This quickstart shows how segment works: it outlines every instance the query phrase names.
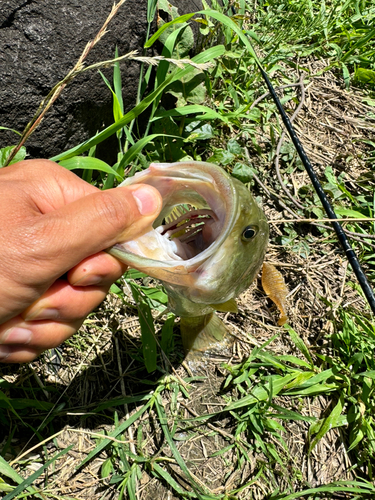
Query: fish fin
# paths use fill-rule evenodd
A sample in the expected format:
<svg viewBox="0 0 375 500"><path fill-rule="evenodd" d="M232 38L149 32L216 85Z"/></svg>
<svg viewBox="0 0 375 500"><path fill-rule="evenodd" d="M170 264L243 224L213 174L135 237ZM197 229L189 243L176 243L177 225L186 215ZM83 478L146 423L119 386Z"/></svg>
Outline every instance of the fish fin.
<svg viewBox="0 0 375 500"><path fill-rule="evenodd" d="M193 353L203 353L213 347L217 347L228 342L228 330L220 318L215 313L211 313L206 315L194 317L181 317L180 325L182 341L186 355Z"/></svg>
<svg viewBox="0 0 375 500"><path fill-rule="evenodd" d="M227 312L238 313L238 308L235 299L232 298L227 301L223 303L215 304L210 304L212 308L218 311L223 312Z"/></svg>
<svg viewBox="0 0 375 500"><path fill-rule="evenodd" d="M285 283L284 279L282 275L273 265L268 263L264 263L262 273L262 285L264 290L267 295L276 305L279 310L281 316L278 321L278 325L281 326L288 321L288 317L286 311L287 304L286 297L288 293L288 289Z"/></svg>

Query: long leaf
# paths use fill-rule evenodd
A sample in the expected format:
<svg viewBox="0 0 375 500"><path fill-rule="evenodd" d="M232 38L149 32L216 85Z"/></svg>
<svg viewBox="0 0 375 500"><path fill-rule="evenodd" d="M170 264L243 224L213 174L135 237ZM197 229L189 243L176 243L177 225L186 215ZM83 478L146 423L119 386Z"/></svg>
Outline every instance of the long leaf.
<svg viewBox="0 0 375 500"><path fill-rule="evenodd" d="M102 171L115 176L117 180L122 181L123 177L116 172L113 168L103 161L94 157L73 156L67 159L60 161L59 164L65 168L69 170L79 169L90 170L95 170Z"/></svg>
<svg viewBox="0 0 375 500"><path fill-rule="evenodd" d="M359 493L363 493L368 494L375 491L374 487L369 487L368 490L366 485L362 486L362 483L358 482L358 486L348 487L344 485L329 484L324 486L309 489L290 494L286 496L282 495L274 497L273 496L273 500L292 500L301 498L310 495L316 495L320 493L328 494L337 492L338 493L346 493L350 494Z"/></svg>
<svg viewBox="0 0 375 500"><path fill-rule="evenodd" d="M168 85L174 81L182 78L190 72L193 71L193 67L189 66L178 70L171 75L154 91L147 96L136 106L130 111L124 115L122 119L108 127L90 139L74 147L69 150L51 158L54 161L59 161L67 159L80 154L86 151L95 145L100 143L115 133L142 113L161 93ZM224 46L220 45L211 48L199 54L192 59L192 61L199 64L210 61L224 54L225 50Z"/></svg>
<svg viewBox="0 0 375 500"><path fill-rule="evenodd" d="M150 48L158 39L163 32L171 26L175 24L179 24L184 23L191 19L195 14L196 13L192 13L188 14L185 14L174 19L173 20L162 25L156 33L150 37L150 39L145 43L144 48Z"/></svg>
<svg viewBox="0 0 375 500"><path fill-rule="evenodd" d="M323 436L332 428L336 427L337 421L341 414L343 409L344 403L344 398L345 397L341 396L337 404L328 417L324 421L319 430L317 434L312 441L309 447L309 453L310 453Z"/></svg>
<svg viewBox="0 0 375 500"><path fill-rule="evenodd" d="M158 415L160 424L164 434L165 438L169 445L174 457L179 465L181 469L189 480L190 484L195 490L198 488L187 467L176 446L171 434L167 423L167 419L161 399L159 394L155 400L155 405Z"/></svg>
<svg viewBox="0 0 375 500"><path fill-rule="evenodd" d="M72 449L74 445L73 444L68 447L55 455L34 473L26 479L20 484L11 492L2 499L5 500L10 500L23 491L29 487L35 480L39 478L42 473L53 463L59 459L59 458L67 453Z"/></svg>
<svg viewBox="0 0 375 500"><path fill-rule="evenodd" d="M157 366L157 347L155 335L155 331L153 319L150 306L144 299L142 294L137 286L132 283L129 283L135 301L137 305L138 311L139 321L141 328L144 361L148 373L153 372Z"/></svg>
<svg viewBox="0 0 375 500"><path fill-rule="evenodd" d="M114 429L108 436L115 438L122 433L137 420L138 420L143 413L148 409L151 403L151 399L139 410L132 415L119 426ZM111 439L106 439L106 436L103 436L103 441L92 451L89 454L76 468L78 470L85 464L95 456L100 453L107 446L111 443Z"/></svg>
<svg viewBox="0 0 375 500"><path fill-rule="evenodd" d="M138 141L125 153L117 167L119 171L120 171L128 165L142 150L145 146L156 138L161 136L166 137L176 138L180 139L181 137L164 134L152 134L142 138Z"/></svg>
<svg viewBox="0 0 375 500"><path fill-rule="evenodd" d="M270 382L263 386L259 385L248 395L235 402L230 404L226 407L224 411L231 411L240 408L248 406L259 401L265 401L269 399L271 392L271 386ZM295 373L289 374L283 377L277 376L272 376L272 396L276 395L291 381L300 373L295 371Z"/></svg>
<svg viewBox="0 0 375 500"><path fill-rule="evenodd" d="M311 364L313 367L313 361L309 351L307 347L303 341L293 329L288 325L284 325L284 327L288 332L293 342L300 351Z"/></svg>
<svg viewBox="0 0 375 500"><path fill-rule="evenodd" d="M11 479L16 483L19 484L23 483L24 479L24 478L17 473L0 454L0 475L7 477ZM30 493L34 494L38 493L36 489L28 485L27 489ZM38 496L41 498L39 495Z"/></svg>

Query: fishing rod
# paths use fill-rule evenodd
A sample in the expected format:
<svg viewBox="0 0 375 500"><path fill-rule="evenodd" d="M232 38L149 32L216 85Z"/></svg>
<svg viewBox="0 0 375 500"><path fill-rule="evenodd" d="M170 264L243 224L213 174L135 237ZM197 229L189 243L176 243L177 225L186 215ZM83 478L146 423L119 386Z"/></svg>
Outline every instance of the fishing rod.
<svg viewBox="0 0 375 500"><path fill-rule="evenodd" d="M352 268L374 315L375 315L375 298L373 290L360 264L354 251L351 247L348 239L340 223L336 220L337 217L317 177L310 161L281 103L271 82L263 68L252 45L250 37L232 21L232 28L245 43L250 52L253 56L256 63L272 97L281 116L284 124L294 145L317 194L327 214L329 219L334 219L331 222L341 245ZM231 12L236 16L236 9L231 5Z"/></svg>
<svg viewBox="0 0 375 500"><path fill-rule="evenodd" d="M329 219L337 219L336 214L329 201L317 177L310 161L291 123L289 118L284 109L268 76L258 61L256 61L262 76L275 103L290 137L317 193L322 204L327 214ZM375 298L373 290L367 279L365 274L354 251L351 247L348 239L341 225L338 221L334 220L331 223L335 231L341 245L355 274L374 315L375 313Z"/></svg>

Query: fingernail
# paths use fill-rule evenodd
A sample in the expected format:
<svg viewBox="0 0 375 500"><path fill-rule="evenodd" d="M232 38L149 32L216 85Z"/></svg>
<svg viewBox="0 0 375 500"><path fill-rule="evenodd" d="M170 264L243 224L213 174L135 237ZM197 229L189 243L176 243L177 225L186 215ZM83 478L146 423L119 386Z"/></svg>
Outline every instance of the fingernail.
<svg viewBox="0 0 375 500"><path fill-rule="evenodd" d="M155 190L152 188L147 186L143 186L131 192L136 202L138 208L141 215L150 215L154 213L158 209L160 201L156 195Z"/></svg>
<svg viewBox="0 0 375 500"><path fill-rule="evenodd" d="M37 308L34 310L32 309L24 314L22 316L25 321L44 320L55 320L59 319L59 312L57 309L51 308Z"/></svg>
<svg viewBox="0 0 375 500"><path fill-rule="evenodd" d="M2 361L6 359L9 356L10 352L9 348L5 346L0 345L0 361Z"/></svg>
<svg viewBox="0 0 375 500"><path fill-rule="evenodd" d="M31 331L27 329L19 327L11 328L5 332L0 340L1 344L26 344L30 343L32 336Z"/></svg>

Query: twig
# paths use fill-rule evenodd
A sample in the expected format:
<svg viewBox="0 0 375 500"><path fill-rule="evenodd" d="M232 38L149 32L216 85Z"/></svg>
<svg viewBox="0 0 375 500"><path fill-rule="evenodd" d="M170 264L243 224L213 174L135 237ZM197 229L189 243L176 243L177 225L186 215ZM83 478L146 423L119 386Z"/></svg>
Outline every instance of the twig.
<svg viewBox="0 0 375 500"><path fill-rule="evenodd" d="M343 222L370 222L375 221L375 218L341 218L333 219L325 218L321 219L305 218L301 218L297 219L278 219L268 220L269 223L274 223L274 224L290 222L296 222L300 223L311 222L330 222L334 220L336 221ZM360 233L353 233L356 234L362 234Z"/></svg>
<svg viewBox="0 0 375 500"><path fill-rule="evenodd" d="M299 208L303 210L304 206L300 202L296 200L285 185L281 176L279 165L281 147L282 147L286 135L286 131L284 130L281 135L277 146L275 156L274 163L277 176L281 187L285 193L295 205ZM301 75L300 79L299 84L301 91L301 96L300 101L296 109L290 119L290 121L292 124L294 120L303 106L305 99L305 91L303 83L303 76Z"/></svg>
<svg viewBox="0 0 375 500"><path fill-rule="evenodd" d="M269 90L255 100L250 107L250 111L252 109L264 99L268 97L270 94ZM300 86L300 83L295 83L293 84L289 84L276 87L276 90L281 90L287 88Z"/></svg>
<svg viewBox="0 0 375 500"><path fill-rule="evenodd" d="M38 435L40 428L42 428L45 422L50 416L56 408L61 400L65 395L72 383L75 378L81 371L82 367L86 361L89 357L92 351L96 345L102 334L101 330L98 335L94 340L92 344L88 350L86 355L79 365L78 365L72 378L69 383L65 388L55 403L41 423L35 431L33 435L27 442L22 449L20 455L11 463L14 463L20 459L23 455L31 450L29 450L24 453L24 451L32 440L35 435ZM37 447L45 442L45 440L41 443L38 443ZM31 448L32 451L35 447ZM55 436L59 434L58 432ZM46 441L50 439L49 437Z"/></svg>
<svg viewBox="0 0 375 500"><path fill-rule="evenodd" d="M110 13L103 25L93 40L88 42L73 69L67 74L65 78L56 85L54 87L47 96L41 103L36 113L23 132L20 140L17 145L13 149L4 165L7 166L12 160L28 138L39 125L43 119L46 113L53 104L58 98L70 80L74 78L78 74L83 71L83 65L84 61L91 50L100 40L106 33L106 28L126 0L121 0L116 4L114 4Z"/></svg>
<svg viewBox="0 0 375 500"><path fill-rule="evenodd" d="M299 217L296 213L280 200L280 197L273 193L271 191L259 178L255 173L252 173L252 178L259 184L269 197L275 200L280 206L294 217L293 219L273 220L268 222L276 224L283 222L291 222L295 223L304 222L310 223L315 226L324 229L332 231L333 229L332 227L319 223L322 221L329 221L332 219L304 219ZM351 239L364 243L372 248L375 248L375 245L363 240L367 238L368 239L375 239L375 236L371 235L364 235L360 233L354 233L344 228L343 227L344 232L349 235ZM250 156L247 148L245 146L245 153L248 160L250 163ZM370 221L373 219L369 219L359 219L359 221ZM343 219L344 221L348 221L348 219ZM340 220L339 218L334 220Z"/></svg>

